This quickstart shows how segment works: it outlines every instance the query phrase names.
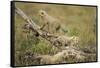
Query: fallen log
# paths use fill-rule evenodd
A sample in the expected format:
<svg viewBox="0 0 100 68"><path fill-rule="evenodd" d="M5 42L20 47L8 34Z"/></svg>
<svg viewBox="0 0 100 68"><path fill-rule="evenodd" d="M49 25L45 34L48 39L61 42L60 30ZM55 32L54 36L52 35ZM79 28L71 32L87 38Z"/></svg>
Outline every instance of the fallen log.
<svg viewBox="0 0 100 68"><path fill-rule="evenodd" d="M26 55L24 56L24 60L25 59L33 61L37 61L39 65L40 64L53 64L66 63L72 63L83 62L87 62L94 61L93 58L93 57L97 55L95 54L87 54L80 50L75 49L77 48L69 47L69 46L65 49L67 50L62 50L62 51L57 53L53 55L47 55L49 54L45 55L38 54L34 54L30 55L32 54Z"/></svg>

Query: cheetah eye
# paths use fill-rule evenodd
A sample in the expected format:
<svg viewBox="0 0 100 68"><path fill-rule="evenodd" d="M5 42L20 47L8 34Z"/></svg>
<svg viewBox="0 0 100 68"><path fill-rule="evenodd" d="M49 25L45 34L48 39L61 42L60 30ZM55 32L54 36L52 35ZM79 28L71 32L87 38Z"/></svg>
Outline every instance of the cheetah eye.
<svg viewBox="0 0 100 68"><path fill-rule="evenodd" d="M43 14L45 13L41 12L42 15L45 15Z"/></svg>

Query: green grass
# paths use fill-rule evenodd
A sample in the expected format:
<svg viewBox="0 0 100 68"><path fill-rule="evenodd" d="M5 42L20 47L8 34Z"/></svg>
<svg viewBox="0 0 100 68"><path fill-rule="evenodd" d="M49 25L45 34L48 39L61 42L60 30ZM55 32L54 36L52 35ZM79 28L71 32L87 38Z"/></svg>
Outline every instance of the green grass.
<svg viewBox="0 0 100 68"><path fill-rule="evenodd" d="M54 17L59 18L59 21L60 19L62 25L65 25L66 29L69 29L69 33L65 32L66 35L73 36L78 36L80 38L80 42L79 47L84 50L86 49L94 53L96 52L96 8L94 7L90 7L76 6L62 5L46 4L27 3L22 3L18 2L17 4L16 2L16 6L23 10L27 15L33 19L36 23L37 24L41 26L42 24L41 22L40 24L40 19L38 15L38 11L42 9L46 10L48 13L49 14ZM15 15L15 65L23 65L40 64L36 61L35 63L35 61L25 60L24 58L27 53L35 54L33 53L40 54L52 54L57 53L58 49L55 48L53 49L50 43L44 39L40 37L36 38L38 37L33 37L31 33L26 33L22 32L27 30L22 29L22 28L25 23L26 23L21 17L16 14ZM95 61L96 60L96 56L94 56L91 61ZM76 60L71 61L73 62ZM71 57L70 59L72 59Z"/></svg>

